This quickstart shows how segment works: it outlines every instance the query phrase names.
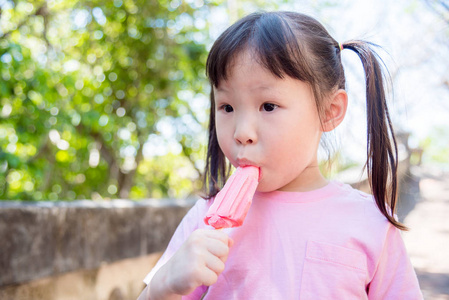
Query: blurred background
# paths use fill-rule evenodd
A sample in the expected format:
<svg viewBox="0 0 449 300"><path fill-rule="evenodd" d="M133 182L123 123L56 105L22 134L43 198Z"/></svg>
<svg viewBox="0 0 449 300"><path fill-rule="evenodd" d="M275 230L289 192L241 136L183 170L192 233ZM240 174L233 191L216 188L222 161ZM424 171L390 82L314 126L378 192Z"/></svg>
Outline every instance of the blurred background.
<svg viewBox="0 0 449 300"><path fill-rule="evenodd" d="M302 1L170 0L100 0L82 1L64 0L42 1L0 0L0 196L3 212L0 216L0 232L9 232L8 225L13 219L8 209L19 209L21 201L27 201L27 209L40 209L81 204L93 207L117 207L115 199L135 200L139 204L124 202L118 206L146 205L142 199L160 199L150 204L161 206L163 201L198 198L204 165L210 89L205 73L205 62L211 45L221 32L240 17L258 10L291 10L306 13L320 20L336 40L365 39L380 45L378 51L388 68L392 83L389 97L392 120L401 142L399 148L401 159L406 160L406 170L402 179L400 219L413 229L403 236L424 286L424 294L430 299L449 299L449 225L446 219L449 212L449 120L449 2L445 0L368 0L358 1L306 0ZM366 126L364 77L362 66L356 55L349 50L342 53L350 102L346 119L338 129L328 137L333 162L330 168L324 166L327 155L323 150L323 170L327 175L352 183L364 180L362 169L366 156ZM19 280L19 275L8 275L0 284L10 288L6 295L12 299L42 299L12 291L11 286L77 268L53 268L42 275ZM0 250L4 266L13 260L13 235ZM124 292L109 291L103 296L90 296L84 299L127 299ZM98 260L111 262L133 256L126 254ZM137 255L152 253L150 245ZM57 299L71 299L68 295Z"/></svg>
<svg viewBox="0 0 449 300"><path fill-rule="evenodd" d="M449 50L448 7L445 1L301 1L121 1L68 1L0 1L1 14L0 41L0 198L7 200L56 200L167 197L185 197L200 188L200 180L204 163L209 88L204 69L208 49L220 33L236 19L252 11L281 9L301 11L318 18L338 41L363 38L381 45L380 54L388 66L394 85L394 96L389 99L396 132L410 132L410 146L423 148L423 162L448 168L449 146L449 128L447 120L449 109ZM343 51L350 95L350 104L346 121L336 134L339 169L365 161L365 127L363 71L355 53Z"/></svg>

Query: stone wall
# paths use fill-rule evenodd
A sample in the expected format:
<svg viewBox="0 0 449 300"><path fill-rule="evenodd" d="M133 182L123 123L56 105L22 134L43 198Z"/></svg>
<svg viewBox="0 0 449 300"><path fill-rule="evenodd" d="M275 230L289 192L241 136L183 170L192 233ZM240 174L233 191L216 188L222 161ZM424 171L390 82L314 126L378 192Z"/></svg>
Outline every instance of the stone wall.
<svg viewBox="0 0 449 300"><path fill-rule="evenodd" d="M142 287L141 281L168 243L171 236L182 218L196 200L165 200L147 200L140 202L124 200L116 200L108 202L79 201L71 202L41 202L37 203L11 202L6 201L0 202L0 299L72 299L67 296L60 297L62 291L57 291L59 282L64 287L65 278L72 277L72 289L78 286L84 286L84 297L77 293L73 299L107 299L116 296L107 294L111 287L102 292L94 292L103 288L94 285L101 281L107 282L104 275L115 269L106 268L128 261L130 269L140 268L138 279L123 273L112 278L120 278L121 284L125 286L116 290L117 299L133 299L135 293L129 288L136 279L138 287ZM133 264L131 258L139 262Z"/></svg>
<svg viewBox="0 0 449 300"><path fill-rule="evenodd" d="M74 271L33 280L15 285L9 285L0 288L0 299L5 300L104 300L135 300L141 292L145 286L142 280L157 261L162 253L160 252L155 254L134 258L126 259L110 263L103 263L99 267L91 269L81 269Z"/></svg>

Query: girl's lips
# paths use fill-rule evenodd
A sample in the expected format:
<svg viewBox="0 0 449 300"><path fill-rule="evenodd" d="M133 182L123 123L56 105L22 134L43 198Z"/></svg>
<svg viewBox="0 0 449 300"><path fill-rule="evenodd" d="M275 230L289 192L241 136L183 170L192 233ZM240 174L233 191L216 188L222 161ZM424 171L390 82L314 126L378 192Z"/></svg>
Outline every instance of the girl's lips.
<svg viewBox="0 0 449 300"><path fill-rule="evenodd" d="M237 159L237 163L239 167L243 167L252 166L257 167L259 170L259 176L258 181L260 182L262 178L262 171L261 167L257 165L257 164L252 161L245 159Z"/></svg>
<svg viewBox="0 0 449 300"><path fill-rule="evenodd" d="M258 167L258 165L254 162L247 159L237 159L237 164L241 167L249 166L253 166Z"/></svg>

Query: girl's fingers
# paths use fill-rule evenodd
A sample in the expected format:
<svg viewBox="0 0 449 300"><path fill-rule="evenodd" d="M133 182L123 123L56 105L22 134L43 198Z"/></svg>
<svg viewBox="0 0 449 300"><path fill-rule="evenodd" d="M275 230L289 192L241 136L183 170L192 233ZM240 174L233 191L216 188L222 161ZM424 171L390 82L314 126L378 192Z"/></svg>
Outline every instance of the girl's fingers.
<svg viewBox="0 0 449 300"><path fill-rule="evenodd" d="M215 256L209 256L206 261L206 267L210 270L214 272L217 276L223 272L225 268L225 265L223 261L219 258Z"/></svg>
<svg viewBox="0 0 449 300"><path fill-rule="evenodd" d="M226 245L228 245L230 237L229 239L228 235L222 230L214 230L206 229L205 232L206 236L219 240L225 244Z"/></svg>
<svg viewBox="0 0 449 300"><path fill-rule="evenodd" d="M218 239L224 243L229 247L233 247L231 246L235 243L234 242L223 230L219 229L220 230L207 230L210 232L214 232L214 234L215 235L211 236L217 239Z"/></svg>
<svg viewBox="0 0 449 300"><path fill-rule="evenodd" d="M207 250L212 254L217 257L222 258L227 258L227 257L229 253L229 248L227 245L220 241L213 241L207 244Z"/></svg>
<svg viewBox="0 0 449 300"><path fill-rule="evenodd" d="M218 278L218 275L213 271L207 268L207 269L202 272L201 274L201 278L200 278L202 285L209 286L210 286L217 282Z"/></svg>

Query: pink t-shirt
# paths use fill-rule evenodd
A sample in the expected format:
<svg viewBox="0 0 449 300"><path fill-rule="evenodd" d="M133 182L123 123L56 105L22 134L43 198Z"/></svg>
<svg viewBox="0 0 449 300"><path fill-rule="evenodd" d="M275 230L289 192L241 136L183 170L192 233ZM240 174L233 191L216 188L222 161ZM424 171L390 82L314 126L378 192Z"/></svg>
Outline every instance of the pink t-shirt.
<svg viewBox="0 0 449 300"><path fill-rule="evenodd" d="M384 299L423 299L415 273L408 256L399 230L392 226L379 211L371 195L363 193L339 182L332 181L326 186L320 189L308 192L284 192L256 193L243 226L224 230L234 241L224 270L215 284L209 287L201 287L182 299L200 299L203 293L207 292L205 299L299 299L303 300L314 299ZM203 219L212 201L199 200L183 219L176 231L165 253L152 271L143 280L147 285L154 274L177 250L193 231L199 228L213 228L204 224Z"/></svg>

